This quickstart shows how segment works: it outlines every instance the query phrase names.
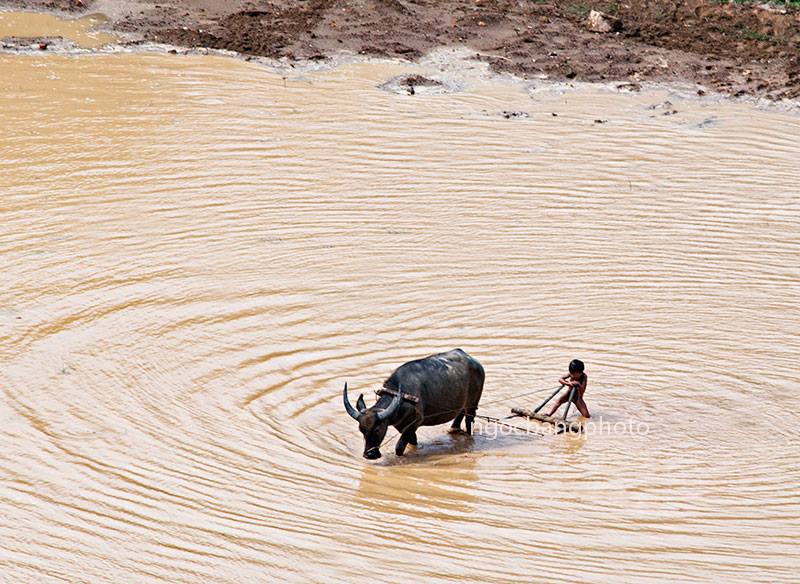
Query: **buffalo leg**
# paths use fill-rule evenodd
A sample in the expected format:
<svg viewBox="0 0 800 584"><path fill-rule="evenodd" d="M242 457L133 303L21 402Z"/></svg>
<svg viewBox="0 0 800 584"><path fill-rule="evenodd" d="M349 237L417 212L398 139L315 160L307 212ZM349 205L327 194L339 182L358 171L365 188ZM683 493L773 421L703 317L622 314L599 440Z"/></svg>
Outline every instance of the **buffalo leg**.
<svg viewBox="0 0 800 584"><path fill-rule="evenodd" d="M464 411L462 410L456 417L453 421L451 425L451 430L460 430L461 421L463 420L464 416Z"/></svg>
<svg viewBox="0 0 800 584"><path fill-rule="evenodd" d="M416 428L412 428L407 430L402 433L400 438L397 443L395 450L396 456L403 456L405 449L408 444L415 446L417 445L417 437L415 432Z"/></svg>
<svg viewBox="0 0 800 584"><path fill-rule="evenodd" d="M410 431L407 437L407 443L416 447L418 443L417 438L415 431L416 430L411 430L413 431Z"/></svg>
<svg viewBox="0 0 800 584"><path fill-rule="evenodd" d="M466 417L465 415L466 423L466 433L470 435L472 434L472 429L476 413L476 407L471 407L466 409Z"/></svg>
<svg viewBox="0 0 800 584"><path fill-rule="evenodd" d="M405 435L401 435L396 444L395 451L396 455L399 456L403 456L406 445L406 442L404 438Z"/></svg>

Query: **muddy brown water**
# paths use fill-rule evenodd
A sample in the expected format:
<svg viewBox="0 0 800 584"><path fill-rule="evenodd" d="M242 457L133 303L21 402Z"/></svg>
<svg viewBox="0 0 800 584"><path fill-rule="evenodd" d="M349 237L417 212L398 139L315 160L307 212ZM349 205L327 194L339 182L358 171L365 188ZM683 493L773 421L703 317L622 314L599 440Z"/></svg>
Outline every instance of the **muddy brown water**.
<svg viewBox="0 0 800 584"><path fill-rule="evenodd" d="M662 91L623 96L597 87L532 93L514 83L471 78L457 94L403 96L376 87L395 74L426 69L399 64L350 64L332 70L283 76L233 59L139 55L0 55L0 571L13 582L478 581L792 581L797 577L800 522L797 386L800 188L800 118L727 103L682 100ZM586 360L590 381L586 399L594 417L614 426L578 436L505 435L483 422L472 439L434 427L420 432L421 447L399 460L390 443L377 463L363 461L357 425L344 413L339 393L344 382L368 396L403 361L459 346L482 361L488 373L481 414L505 415L511 405L534 405L574 356ZM648 108L669 98L678 114ZM503 118L502 111L525 111L529 117Z"/></svg>
<svg viewBox="0 0 800 584"><path fill-rule="evenodd" d="M0 11L0 39L7 37L61 37L66 41L80 48L96 48L113 42L118 38L114 34L97 30L108 21L103 15L95 14L75 19L61 19L51 14L28 12Z"/></svg>

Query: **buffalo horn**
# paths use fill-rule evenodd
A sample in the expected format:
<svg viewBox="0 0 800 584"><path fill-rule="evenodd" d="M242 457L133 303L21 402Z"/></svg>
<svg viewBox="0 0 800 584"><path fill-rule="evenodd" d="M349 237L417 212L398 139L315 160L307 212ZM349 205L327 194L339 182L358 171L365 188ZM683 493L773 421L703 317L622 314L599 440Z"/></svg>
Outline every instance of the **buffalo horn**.
<svg viewBox="0 0 800 584"><path fill-rule="evenodd" d="M347 393L347 383L345 383L343 393L343 399L345 408L348 414L353 418L357 420L359 416L359 412L350 404Z"/></svg>
<svg viewBox="0 0 800 584"><path fill-rule="evenodd" d="M401 389L399 386L397 393L387 408L381 411L377 414L379 420L384 421L395 413L399 406L402 401L402 396Z"/></svg>

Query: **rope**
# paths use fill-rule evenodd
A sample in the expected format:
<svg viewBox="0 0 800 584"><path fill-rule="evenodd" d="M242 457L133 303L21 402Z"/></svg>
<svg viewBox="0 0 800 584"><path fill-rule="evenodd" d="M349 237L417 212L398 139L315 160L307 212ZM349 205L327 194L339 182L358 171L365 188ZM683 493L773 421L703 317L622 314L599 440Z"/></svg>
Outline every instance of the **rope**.
<svg viewBox="0 0 800 584"><path fill-rule="evenodd" d="M548 434L532 431L528 428L524 428L508 423L504 422L498 418L476 414L474 417L483 419L487 421L493 422L516 429L541 436L545 436ZM490 402L483 404L479 404L479 406L493 405L501 402L531 395L542 393L546 391L551 391L555 388L549 387L534 390ZM403 433L400 431L396 431L395 435L388 439L383 441L382 446L388 446ZM463 408L458 408L451 411L458 411Z"/></svg>
<svg viewBox="0 0 800 584"><path fill-rule="evenodd" d="M509 397L496 400L491 402L478 404L481 406L492 405L500 402L536 394L545 392L546 391L552 391L556 388L550 387L538 389L527 392Z"/></svg>
<svg viewBox="0 0 800 584"><path fill-rule="evenodd" d="M542 393L546 391L552 391L556 389L552 387L547 387L533 390L512 396L499 399L485 403L479 403L479 407L485 407L483 406L493 405L501 402L531 395ZM459 411L464 408L459 407L452 410L447 410L439 413L444 413L452 411L454 412ZM376 394L381 395L377 393L380 390L376 390Z"/></svg>

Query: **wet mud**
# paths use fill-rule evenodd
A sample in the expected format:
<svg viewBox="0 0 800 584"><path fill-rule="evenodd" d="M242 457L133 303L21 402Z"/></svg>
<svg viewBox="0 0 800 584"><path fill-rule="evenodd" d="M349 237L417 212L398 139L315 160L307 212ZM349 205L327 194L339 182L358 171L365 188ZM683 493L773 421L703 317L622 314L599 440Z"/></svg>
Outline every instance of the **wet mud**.
<svg viewBox="0 0 800 584"><path fill-rule="evenodd" d="M800 14L791 2L771 6L745 2L726 3L713 0L690 0L686 2L618 2L475 0L416 1L412 0L275 0L271 1L167 0L158 3L111 0L4 0L4 6L67 11L74 13L102 12L112 18L113 28L137 38L189 47L206 47L232 50L245 54L297 60L323 60L344 50L356 54L414 59L441 45L463 45L475 50L476 57L488 61L493 69L532 78L546 77L553 80L618 81L634 88L643 81L689 81L697 84L700 91L715 89L735 96L752 95L774 99L796 98L800 93ZM586 29L587 16L592 9L605 11L622 21L619 32L597 33Z"/></svg>

